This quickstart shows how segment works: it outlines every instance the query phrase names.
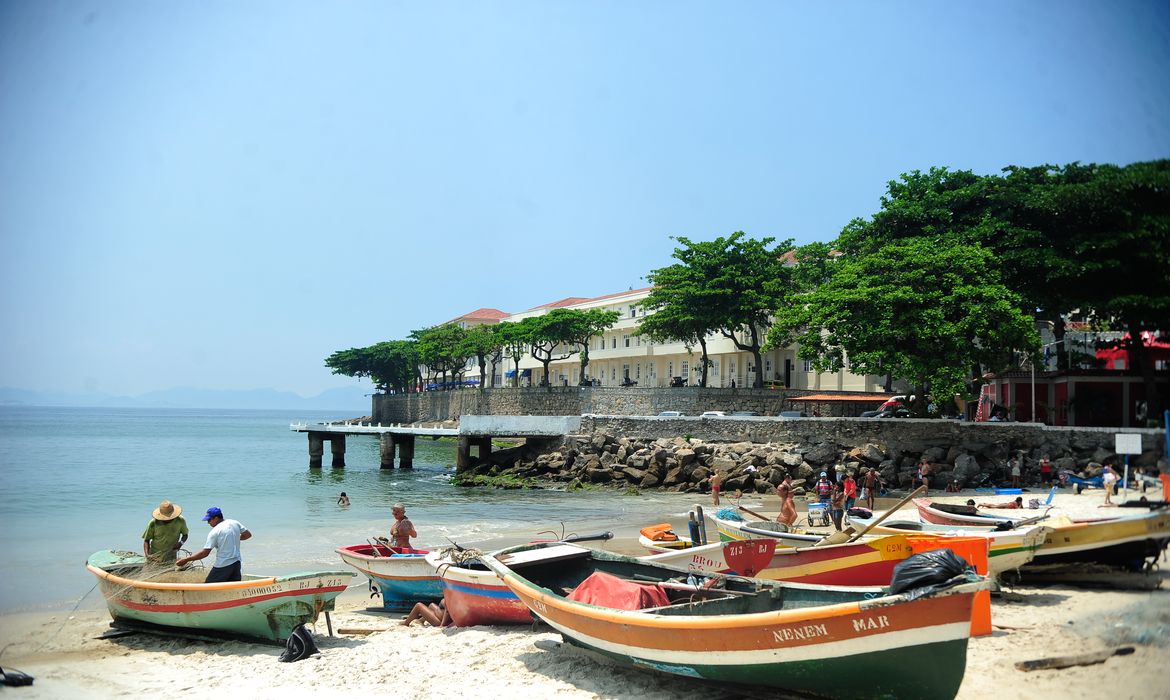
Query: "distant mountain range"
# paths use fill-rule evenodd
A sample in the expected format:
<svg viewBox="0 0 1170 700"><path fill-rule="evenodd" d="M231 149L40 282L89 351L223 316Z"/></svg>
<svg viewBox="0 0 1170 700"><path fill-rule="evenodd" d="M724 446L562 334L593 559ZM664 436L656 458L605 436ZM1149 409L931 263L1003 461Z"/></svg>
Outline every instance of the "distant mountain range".
<svg viewBox="0 0 1170 700"><path fill-rule="evenodd" d="M181 387L151 392L136 396L119 396L98 392L82 392L74 393L27 390L0 386L0 405L106 407L220 408L235 409L301 409L354 411L361 416L370 414L372 388L359 386L332 388L313 397L303 397L296 393L271 389L235 390L212 390Z"/></svg>

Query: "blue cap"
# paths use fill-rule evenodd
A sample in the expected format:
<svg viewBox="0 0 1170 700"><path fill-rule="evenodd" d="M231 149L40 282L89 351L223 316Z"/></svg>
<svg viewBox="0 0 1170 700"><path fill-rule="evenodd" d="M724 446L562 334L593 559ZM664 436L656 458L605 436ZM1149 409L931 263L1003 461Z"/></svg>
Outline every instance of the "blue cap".
<svg viewBox="0 0 1170 700"><path fill-rule="evenodd" d="M204 521L208 521L215 517L223 518L222 510L218 507L210 507L207 511L205 515L202 519Z"/></svg>

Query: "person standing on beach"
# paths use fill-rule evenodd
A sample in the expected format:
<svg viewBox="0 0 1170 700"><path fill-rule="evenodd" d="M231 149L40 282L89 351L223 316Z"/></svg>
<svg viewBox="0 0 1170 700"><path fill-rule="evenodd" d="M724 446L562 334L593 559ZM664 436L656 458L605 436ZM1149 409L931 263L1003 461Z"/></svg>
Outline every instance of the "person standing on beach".
<svg viewBox="0 0 1170 700"><path fill-rule="evenodd" d="M844 506L846 498L841 484L834 484L831 496L830 509L830 513L835 527L837 531L841 532L844 512Z"/></svg>
<svg viewBox="0 0 1170 700"><path fill-rule="evenodd" d="M877 469L871 468L865 473L864 486L866 492L865 497L868 509L873 511L876 496L881 484Z"/></svg>
<svg viewBox="0 0 1170 700"><path fill-rule="evenodd" d="M242 580L242 560L240 550L240 541L251 539L252 533L238 521L224 518L222 510L214 506L209 508L203 518L212 528L208 535L204 548L196 553L178 560L175 565L182 567L193 561L201 560L210 555L212 550L216 551L215 565L208 574L205 583L212 583Z"/></svg>
<svg viewBox="0 0 1170 700"><path fill-rule="evenodd" d="M916 481L924 488L923 495L924 497L928 494L931 466L927 458L923 456L918 464L916 477Z"/></svg>
<svg viewBox="0 0 1170 700"><path fill-rule="evenodd" d="M1052 466L1048 455L1044 454L1038 464L1042 483L1046 485L1050 485L1052 481Z"/></svg>
<svg viewBox="0 0 1170 700"><path fill-rule="evenodd" d="M182 507L165 499L152 513L152 519L146 527L142 536L144 543L144 554L149 564L170 566L175 563L177 551L189 537L187 522L181 517Z"/></svg>
<svg viewBox="0 0 1170 700"><path fill-rule="evenodd" d="M854 507L857 499L857 485L852 472L848 472L842 485L845 496L845 509L848 510Z"/></svg>
<svg viewBox="0 0 1170 700"><path fill-rule="evenodd" d="M1118 480L1118 476L1111 466L1106 464L1102 473L1102 482L1105 492L1104 505L1113 505L1111 499L1113 493L1114 487Z"/></svg>
<svg viewBox="0 0 1170 700"><path fill-rule="evenodd" d="M710 484L713 501L713 505L718 506L720 505L720 491L722 476L720 472L715 470L710 479Z"/></svg>
<svg viewBox="0 0 1170 700"><path fill-rule="evenodd" d="M780 512L777 518L777 522L784 524L791 529L797 520L797 514L794 502L794 491L791 481L791 477L786 475L782 482L776 487L777 493L781 501L781 505Z"/></svg>
<svg viewBox="0 0 1170 700"><path fill-rule="evenodd" d="M392 545L396 547L411 548L410 537L417 537L417 533L413 524L406 516L406 507L400 502L392 505L392 513L396 522L392 525L390 534Z"/></svg>

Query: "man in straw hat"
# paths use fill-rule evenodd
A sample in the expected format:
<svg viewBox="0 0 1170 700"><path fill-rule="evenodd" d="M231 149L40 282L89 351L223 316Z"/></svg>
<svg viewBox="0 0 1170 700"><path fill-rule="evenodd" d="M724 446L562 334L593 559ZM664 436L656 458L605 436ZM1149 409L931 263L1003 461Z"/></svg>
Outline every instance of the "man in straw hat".
<svg viewBox="0 0 1170 700"><path fill-rule="evenodd" d="M175 562L177 552L190 535L186 521L181 517L182 507L165 499L152 513L153 518L148 524L142 536L144 541L144 555L151 564L170 565Z"/></svg>

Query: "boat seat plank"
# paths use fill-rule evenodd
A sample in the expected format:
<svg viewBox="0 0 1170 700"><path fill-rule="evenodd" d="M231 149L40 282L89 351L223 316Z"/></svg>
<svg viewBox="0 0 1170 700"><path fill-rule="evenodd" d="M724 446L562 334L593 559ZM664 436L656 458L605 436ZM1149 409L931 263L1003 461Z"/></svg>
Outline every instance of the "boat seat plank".
<svg viewBox="0 0 1170 700"><path fill-rule="evenodd" d="M587 557L590 551L589 549L569 544L563 544L554 546L522 551L504 555L499 558L500 562L510 568L514 569L529 565Z"/></svg>

